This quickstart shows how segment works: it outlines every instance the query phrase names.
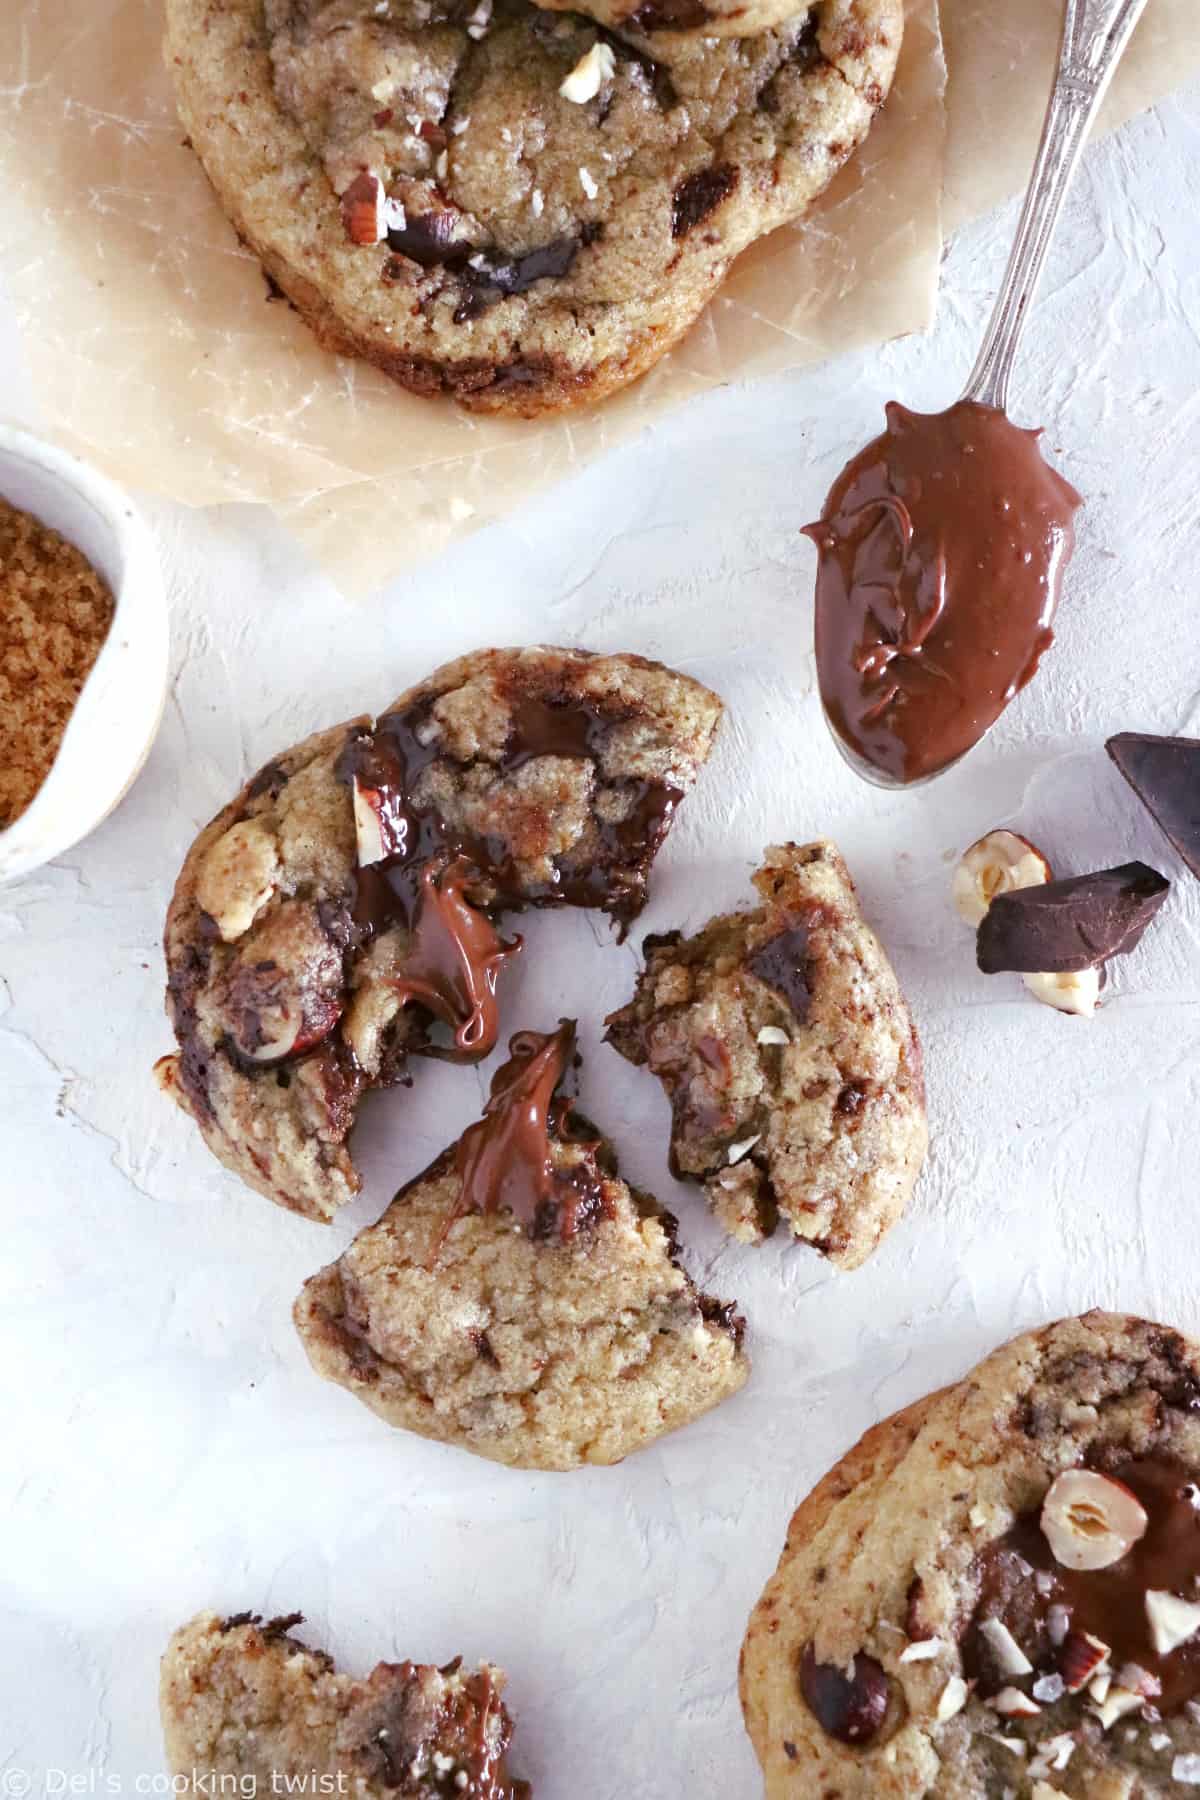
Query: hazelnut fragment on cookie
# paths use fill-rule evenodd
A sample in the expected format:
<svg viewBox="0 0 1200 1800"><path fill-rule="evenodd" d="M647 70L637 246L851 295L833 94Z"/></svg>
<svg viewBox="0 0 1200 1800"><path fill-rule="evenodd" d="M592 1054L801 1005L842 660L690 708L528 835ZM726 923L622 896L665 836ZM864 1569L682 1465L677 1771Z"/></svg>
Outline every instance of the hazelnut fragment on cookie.
<svg viewBox="0 0 1200 1800"><path fill-rule="evenodd" d="M610 33L574 10L555 15L518 0L166 0L166 53L182 125L231 223L327 350L363 358L418 395L450 394L471 410L532 416L596 402L645 373L690 328L743 249L804 213L866 137L894 78L904 26L904 0L631 0L596 0L596 18L620 25Z"/></svg>
<svg viewBox="0 0 1200 1800"><path fill-rule="evenodd" d="M159 1064L159 1081L197 1122L211 1150L251 1186L296 1213L327 1220L358 1188L346 1141L363 1091L403 1080L412 1054L477 1061L498 1042L500 983L521 942L501 936L499 918L524 907L566 904L603 909L624 929L644 904L648 874L675 812L709 754L722 709L719 698L693 680L640 657L539 648L477 652L447 665L407 692L376 720L361 718L317 735L268 764L197 838L178 880L166 924L167 1005L180 1050Z"/></svg>
<svg viewBox="0 0 1200 1800"><path fill-rule="evenodd" d="M574 1061L574 1025L565 1021L554 1034L520 1033L512 1039L510 1059L495 1075L484 1117L397 1197L377 1225L361 1233L339 1260L306 1283L295 1308L297 1326L315 1371L353 1393L388 1423L513 1466L553 1470L615 1461L710 1409L741 1387L748 1373L743 1322L732 1306L698 1292L677 1261L673 1219L619 1178L612 1148L579 1117L560 1088Z"/></svg>
<svg viewBox="0 0 1200 1800"><path fill-rule="evenodd" d="M676 933L645 940L646 966L631 1002L608 1018L608 1040L623 1056L658 1075L672 1102L671 1156L676 1174L700 1180L722 1225L745 1242L760 1241L780 1225L845 1269L856 1267L870 1254L903 1210L922 1166L927 1144L920 1048L907 1005L883 949L864 919L846 865L832 843L769 849L765 866L752 878L763 903L757 910L716 917L692 938Z"/></svg>
<svg viewBox="0 0 1200 1800"><path fill-rule="evenodd" d="M1046 1794L1152 1800L1182 1792L1200 1765L1200 1346L1172 1330L1132 1317L1096 1312L1017 1337L954 1385L878 1425L819 1483L792 1518L781 1559L749 1621L739 1685L748 1730L764 1771L767 1800L799 1800L834 1791L845 1800L1043 1800Z"/></svg>
<svg viewBox="0 0 1200 1800"><path fill-rule="evenodd" d="M531 1800L531 1786L509 1774L505 1763L514 1725L501 1698L506 1679L502 1670L486 1664L470 1672L459 1658L442 1668L409 1662L381 1663L362 1681L339 1672L327 1653L310 1650L292 1634L303 1621L299 1614L267 1621L246 1612L226 1619L204 1612L174 1634L161 1663L160 1708L169 1767L196 1795L227 1792L221 1778L237 1783L236 1792L353 1794L376 1800Z"/></svg>

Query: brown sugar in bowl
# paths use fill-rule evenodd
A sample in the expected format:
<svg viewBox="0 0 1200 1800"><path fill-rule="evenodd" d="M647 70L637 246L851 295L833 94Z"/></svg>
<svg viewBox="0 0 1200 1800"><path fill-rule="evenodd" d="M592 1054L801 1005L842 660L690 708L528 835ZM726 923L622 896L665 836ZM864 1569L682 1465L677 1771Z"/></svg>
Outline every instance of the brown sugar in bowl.
<svg viewBox="0 0 1200 1800"><path fill-rule="evenodd" d="M94 829L119 802L143 765L157 731L166 691L168 641L167 616L160 575L149 533L125 493L78 458L17 428L0 424L0 498L67 541L83 561L9 522L8 543L21 562L17 587L51 602L42 657L34 646L24 666L45 688L11 723L22 768L11 773L0 814L11 821L0 833L0 883L15 880L59 855ZM47 732L44 745L20 744L21 732ZM66 582L75 569L81 585L73 603ZM105 630L104 584L112 596L112 617ZM69 714L51 762L48 750L60 731L64 714ZM55 602L54 583L64 588ZM81 640L72 650L71 632Z"/></svg>

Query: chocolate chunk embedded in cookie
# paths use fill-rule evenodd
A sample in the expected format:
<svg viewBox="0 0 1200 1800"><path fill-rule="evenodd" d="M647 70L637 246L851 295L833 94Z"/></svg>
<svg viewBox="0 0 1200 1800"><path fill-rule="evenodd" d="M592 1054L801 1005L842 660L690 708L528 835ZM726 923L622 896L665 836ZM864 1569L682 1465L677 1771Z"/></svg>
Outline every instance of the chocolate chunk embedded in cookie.
<svg viewBox="0 0 1200 1800"><path fill-rule="evenodd" d="M753 881L764 903L758 910L717 917L690 939L677 934L646 939L646 964L632 1002L608 1018L608 1041L629 1061L647 1066L662 1082L672 1101L671 1159L678 1175L700 1180L722 1225L743 1241L760 1241L780 1223L845 1269L858 1266L904 1210L928 1147L920 1050L911 1015L882 947L863 918L845 863L832 843L773 848Z"/></svg>
<svg viewBox="0 0 1200 1800"><path fill-rule="evenodd" d="M510 1061L497 1072L484 1116L424 1174L401 1191L378 1224L359 1235L340 1260L308 1281L296 1305L296 1324L316 1372L346 1387L388 1423L517 1467L556 1469L612 1463L715 1406L744 1384L749 1366L741 1344L745 1326L733 1307L698 1292L676 1260L673 1220L620 1180L611 1148L573 1110L560 1089L574 1058L574 1027L566 1023L554 1034L521 1033L512 1040Z"/></svg>
<svg viewBox="0 0 1200 1800"><path fill-rule="evenodd" d="M566 904L600 908L624 926L644 904L648 872L679 803L707 757L721 713L718 697L687 677L638 657L540 648L478 652L443 667L374 721L363 718L319 734L267 765L196 839L180 875L166 922L167 1006L180 1050L158 1066L161 1081L196 1121L215 1154L254 1188L293 1211L326 1220L358 1187L346 1142L363 1090L402 1080L411 1053L474 1060L490 1053L499 1035L499 984L520 943L500 936L498 917L521 907Z"/></svg>
<svg viewBox="0 0 1200 1800"><path fill-rule="evenodd" d="M1200 1753L1200 1346L1167 1328L1129 1317L1096 1312L1018 1337L956 1384L876 1426L825 1477L793 1516L781 1560L750 1620L742 1655L740 1696L770 1800L837 1793L845 1800L1046 1800L1055 1793L1087 1800L1156 1800L1195 1785Z"/></svg>
<svg viewBox="0 0 1200 1800"><path fill-rule="evenodd" d="M753 37L608 34L599 45L597 24L574 13L554 14L515 0L168 0L166 49L182 122L229 218L327 348L367 359L416 393L450 392L470 408L530 416L596 400L642 374L689 328L740 252L761 235L800 215L864 138L893 78L903 26L902 0L825 0L793 11Z"/></svg>
<svg viewBox="0 0 1200 1800"><path fill-rule="evenodd" d="M338 1672L328 1654L309 1650L291 1634L303 1621L299 1614L266 1622L248 1612L225 1619L204 1612L174 1634L163 1659L160 1690L162 1724L170 1769L196 1793L343 1793L394 1800L530 1800L530 1785L507 1773L506 1758L513 1725L501 1698L506 1679L502 1671L486 1664L471 1672L458 1660L442 1669L408 1662L381 1664L362 1682Z"/></svg>

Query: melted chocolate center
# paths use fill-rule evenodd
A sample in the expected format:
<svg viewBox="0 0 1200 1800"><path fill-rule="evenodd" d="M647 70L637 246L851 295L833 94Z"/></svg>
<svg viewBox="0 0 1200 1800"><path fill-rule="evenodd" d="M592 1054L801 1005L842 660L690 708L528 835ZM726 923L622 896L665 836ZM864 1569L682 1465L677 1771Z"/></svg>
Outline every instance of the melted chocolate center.
<svg viewBox="0 0 1200 1800"><path fill-rule="evenodd" d="M1061 1628L1052 1631L1051 1608L1065 1608L1071 1633L1089 1633L1111 1648L1111 1669L1117 1674L1125 1661L1137 1664L1161 1683L1162 1694L1151 1702L1165 1716L1200 1693L1200 1638L1188 1640L1165 1656L1155 1650L1145 1606L1146 1592L1159 1589L1193 1601L1200 1599L1200 1488L1183 1466L1158 1459L1131 1460L1111 1473L1134 1493L1148 1514L1147 1532L1118 1562L1097 1571L1071 1571L1056 1563L1039 1523L1039 1511L1024 1516L979 1558L980 1597L962 1645L966 1674L979 1678L986 1693L1007 1685L991 1660L978 1623L989 1615L1001 1618L1038 1672L1058 1672L1062 1658Z"/></svg>
<svg viewBox="0 0 1200 1800"><path fill-rule="evenodd" d="M454 1057L474 1060L489 1054L499 1038L499 1017L496 990L499 968L521 948L521 940L502 941L486 913L467 899L466 886L492 860L488 846L448 827L435 808L420 808L411 798L416 779L437 753L437 744L424 745L418 733L422 715L396 714L381 719L373 735L352 738L343 753L341 773L364 789L378 821L385 858L357 871L352 917L361 936L372 937L400 923L410 934L403 967L394 984L404 1003L415 1002L454 1031Z"/></svg>
<svg viewBox="0 0 1200 1800"><path fill-rule="evenodd" d="M596 1142L572 1136L571 1101L556 1092L574 1058L575 1022L564 1020L552 1035L521 1031L510 1040L510 1060L495 1073L483 1117L463 1134L456 1151L456 1171L462 1186L454 1218L467 1212L494 1213L505 1211L534 1236L572 1241L583 1224L610 1211L594 1158ZM556 1170L553 1154L554 1140L578 1141L586 1151L583 1160L570 1169Z"/></svg>
<svg viewBox="0 0 1200 1800"><path fill-rule="evenodd" d="M854 757L896 781L907 784L935 774L971 748L1034 674L1053 637L1051 625L1074 540L1073 517L1082 497L1041 458L1037 432L1019 429L998 409L962 400L945 412L925 415L889 402L886 431L847 465L831 489L819 522L805 529L818 547L815 629L820 690L829 720Z"/></svg>

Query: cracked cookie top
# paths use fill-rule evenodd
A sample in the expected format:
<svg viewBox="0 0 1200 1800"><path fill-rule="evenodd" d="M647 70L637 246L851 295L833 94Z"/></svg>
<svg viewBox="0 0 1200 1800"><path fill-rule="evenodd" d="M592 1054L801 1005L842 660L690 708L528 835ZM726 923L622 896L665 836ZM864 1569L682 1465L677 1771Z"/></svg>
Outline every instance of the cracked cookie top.
<svg viewBox="0 0 1200 1800"><path fill-rule="evenodd" d="M501 1698L506 1678L501 1670L485 1664L469 1672L460 1658L442 1668L408 1662L380 1664L361 1682L337 1671L329 1655L309 1649L292 1634L303 1621L299 1613L267 1621L246 1612L226 1619L204 1612L174 1634L161 1663L160 1706L168 1760L174 1775L188 1778L197 1792L226 1792L219 1778L253 1779L260 1795L284 1792L348 1793L391 1800L531 1800L531 1787L508 1773L505 1760L514 1727Z"/></svg>
<svg viewBox="0 0 1200 1800"><path fill-rule="evenodd" d="M638 657L539 648L479 652L450 664L404 694L378 720L360 719L321 733L266 765L195 841L179 878L167 919L168 1008L180 1051L160 1064L159 1077L197 1122L214 1152L254 1188L295 1211L327 1219L358 1185L346 1141L363 1090L403 1079L410 1054L477 1061L497 1043L503 969L521 946L498 931L499 916L528 906L575 905L604 909L624 928L645 902L647 875L679 804L708 755L722 708L717 696L685 676Z"/></svg>
<svg viewBox="0 0 1200 1800"><path fill-rule="evenodd" d="M1088 1800L1152 1800L1185 1792L1200 1776L1200 1347L1167 1326L1096 1312L1025 1334L995 1353L962 1381L875 1427L820 1484L793 1516L783 1556L750 1620L742 1663L742 1704L771 1800L835 1790L847 1800L934 1800L1047 1800L1056 1793Z"/></svg>
<svg viewBox="0 0 1200 1800"><path fill-rule="evenodd" d="M780 1225L845 1269L861 1264L900 1215L922 1166L927 1144L920 1049L909 1010L884 951L863 917L845 863L832 843L769 849L765 866L752 878L763 903L758 909L717 917L690 939L676 933L646 939L645 966L632 1001L609 1017L607 1039L628 1061L647 1066L662 1081L672 1104L671 1158L677 1176L700 1180L722 1225L742 1241L759 1242Z"/></svg>
<svg viewBox="0 0 1200 1800"><path fill-rule="evenodd" d="M742 1386L749 1368L741 1343L745 1325L732 1306L698 1292L677 1262L673 1219L621 1181L611 1147L574 1112L563 1090L574 1059L574 1026L565 1021L554 1034L520 1033L512 1040L510 1060L496 1074L484 1116L424 1174L401 1191L377 1225L361 1233L339 1260L307 1282L296 1305L296 1324L316 1372L350 1390L386 1422L514 1466L554 1470L615 1461L708 1410Z"/></svg>
<svg viewBox="0 0 1200 1800"><path fill-rule="evenodd" d="M892 79L903 26L902 0L828 0L778 13L753 37L659 31L653 3L615 32L573 12L549 12L517 0L168 0L168 54L188 135L234 223L326 345L366 356L419 392L449 388L469 404L530 413L591 399L642 372L687 328L735 256L758 236L802 212L864 137Z"/></svg>

